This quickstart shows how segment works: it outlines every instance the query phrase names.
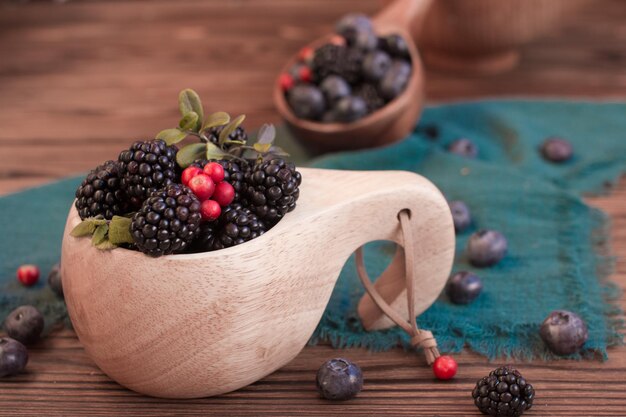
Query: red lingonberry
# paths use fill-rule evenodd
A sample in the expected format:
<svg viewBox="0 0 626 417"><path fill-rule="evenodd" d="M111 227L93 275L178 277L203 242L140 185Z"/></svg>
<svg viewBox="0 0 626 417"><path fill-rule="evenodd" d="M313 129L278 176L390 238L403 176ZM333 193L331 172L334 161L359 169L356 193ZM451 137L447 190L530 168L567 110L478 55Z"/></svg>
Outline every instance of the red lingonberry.
<svg viewBox="0 0 626 417"><path fill-rule="evenodd" d="M196 166L189 166L182 172L181 179L182 184L189 186L188 185L190 180L197 175L201 173L202 173L202 169Z"/></svg>
<svg viewBox="0 0 626 417"><path fill-rule="evenodd" d="M216 186L212 179L208 175L201 173L192 178L189 182L188 186L198 198L201 201L208 200L214 193Z"/></svg>
<svg viewBox="0 0 626 417"><path fill-rule="evenodd" d="M35 265L29 264L21 265L17 270L17 279L25 286L31 286L37 283L40 275L40 269Z"/></svg>
<svg viewBox="0 0 626 417"><path fill-rule="evenodd" d="M218 202L211 200L206 200L201 203L201 215L203 220L209 221L213 221L217 219L221 214L221 208Z"/></svg>
<svg viewBox="0 0 626 417"><path fill-rule="evenodd" d="M235 191L232 185L227 182L222 182L217 185L215 191L213 195L213 200L217 201L221 207L225 207L229 205L233 200L235 195Z"/></svg>
<svg viewBox="0 0 626 417"><path fill-rule="evenodd" d="M299 68L298 72L298 76L301 81L306 82L311 82L312 80L312 72L310 68L306 66L303 66Z"/></svg>
<svg viewBox="0 0 626 417"><path fill-rule="evenodd" d="M288 91L293 87L295 83L293 78L290 74L284 73L279 76L279 82L280 88L284 91Z"/></svg>
<svg viewBox="0 0 626 417"><path fill-rule="evenodd" d="M224 180L225 174L223 166L216 162L211 162L204 166L203 170L205 174L209 176L213 181L216 185Z"/></svg>
<svg viewBox="0 0 626 417"><path fill-rule="evenodd" d="M314 50L310 47L304 47L299 51L298 55L298 59L303 62L307 63L312 60L314 54Z"/></svg>
<svg viewBox="0 0 626 417"><path fill-rule="evenodd" d="M432 365L434 374L437 379L442 380L448 380L454 377L456 374L458 367L457 363L453 357L443 355L445 356L439 356Z"/></svg>
<svg viewBox="0 0 626 417"><path fill-rule="evenodd" d="M343 46L347 43L346 42L345 38L339 35L334 35L330 38L329 43L331 44L339 46Z"/></svg>

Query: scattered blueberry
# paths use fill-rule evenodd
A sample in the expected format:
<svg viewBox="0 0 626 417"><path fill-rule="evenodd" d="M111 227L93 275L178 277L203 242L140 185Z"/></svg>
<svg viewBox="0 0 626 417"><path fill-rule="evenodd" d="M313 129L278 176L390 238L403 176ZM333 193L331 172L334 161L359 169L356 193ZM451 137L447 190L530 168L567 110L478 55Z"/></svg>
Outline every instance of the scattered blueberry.
<svg viewBox="0 0 626 417"><path fill-rule="evenodd" d="M573 148L570 142L564 139L560 138L553 137L545 140L541 146L541 153L545 159L552 162L559 163L565 162L571 159L573 155Z"/></svg>
<svg viewBox="0 0 626 417"><path fill-rule="evenodd" d="M56 263L51 270L48 276L48 284L53 291L61 298L64 297L62 284L60 268L60 264Z"/></svg>
<svg viewBox="0 0 626 417"><path fill-rule="evenodd" d="M372 51L367 54L364 59L363 64L363 74L366 79L370 81L376 81L380 80L384 76L391 66L392 61L388 54L382 51Z"/></svg>
<svg viewBox="0 0 626 417"><path fill-rule="evenodd" d="M325 110L325 102L322 92L315 86L308 84L295 85L289 92L288 97L289 103L296 116L300 118L318 120L323 114Z"/></svg>
<svg viewBox="0 0 626 417"><path fill-rule="evenodd" d="M468 304L479 296L483 287L481 279L473 273L465 271L461 271L454 274L449 280L446 286L446 293L451 302L455 304Z"/></svg>
<svg viewBox="0 0 626 417"><path fill-rule="evenodd" d="M28 353L26 347L18 341L7 337L2 337L0 340L0 378L3 377L18 374L25 368L28 361Z"/></svg>
<svg viewBox="0 0 626 417"><path fill-rule="evenodd" d="M367 113L367 106L365 102L361 97L355 96L349 96L343 98L337 102L334 110L336 114L338 121L343 122L351 122L361 118Z"/></svg>
<svg viewBox="0 0 626 417"><path fill-rule="evenodd" d="M579 351L586 341L588 337L588 330L584 321L576 314L572 312L564 310L557 310L550 313L548 317L543 322L540 329L540 336L551 351L558 355L567 355L575 353Z"/></svg>
<svg viewBox="0 0 626 417"><path fill-rule="evenodd" d="M359 366L346 359L340 358L328 360L318 369L316 382L318 391L323 398L331 400L347 400L353 398L361 391L363 384L363 379L362 372Z"/></svg>
<svg viewBox="0 0 626 417"><path fill-rule="evenodd" d="M44 328L44 319L42 314L34 307L29 305L25 305L17 308L8 315L4 322L4 328L8 336L26 345L36 342L39 338Z"/></svg>
<svg viewBox="0 0 626 417"><path fill-rule="evenodd" d="M373 32L373 28L371 20L366 15L358 13L352 13L345 16L338 21L335 28L336 33L344 37L350 46L355 43L357 36L360 32Z"/></svg>
<svg viewBox="0 0 626 417"><path fill-rule="evenodd" d="M478 154L478 147L470 140L465 138L461 138L451 143L448 147L448 151L455 154L469 158L476 158Z"/></svg>
<svg viewBox="0 0 626 417"><path fill-rule="evenodd" d="M402 36L395 34L393 34L380 39L381 48L393 57L405 59L409 57L409 51L408 46L406 42Z"/></svg>
<svg viewBox="0 0 626 417"><path fill-rule="evenodd" d="M467 229L471 224L472 220L470 210L464 202L459 200L449 201L449 206L452 214L455 230L458 234L459 233Z"/></svg>
<svg viewBox="0 0 626 417"><path fill-rule="evenodd" d="M407 63L403 61L393 61L389 69L381 80L379 86L382 97L388 100L392 100L403 92L410 78L411 66Z"/></svg>
<svg viewBox="0 0 626 417"><path fill-rule="evenodd" d="M339 76L335 75L330 75L323 80L320 85L320 88L326 99L328 103L334 103L338 101L338 100L351 94L351 88L347 81Z"/></svg>
<svg viewBox="0 0 626 417"><path fill-rule="evenodd" d="M418 132L422 132L426 137L428 139L432 141L434 141L438 139L440 135L439 129L437 125L431 124L427 124L423 126L422 125L418 125L416 129Z"/></svg>
<svg viewBox="0 0 626 417"><path fill-rule="evenodd" d="M468 257L471 264L477 267L486 267L491 266L497 263L506 255L507 249L507 240L500 232L493 230L481 230L472 234L468 241L467 248Z"/></svg>

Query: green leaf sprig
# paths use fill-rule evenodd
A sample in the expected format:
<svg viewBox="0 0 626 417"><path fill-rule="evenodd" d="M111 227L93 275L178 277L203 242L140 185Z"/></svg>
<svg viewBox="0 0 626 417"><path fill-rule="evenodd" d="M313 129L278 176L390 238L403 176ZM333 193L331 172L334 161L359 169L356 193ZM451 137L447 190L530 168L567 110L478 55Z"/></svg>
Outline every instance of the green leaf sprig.
<svg viewBox="0 0 626 417"><path fill-rule="evenodd" d="M97 218L87 218L77 225L69 234L74 237L80 237L91 236L91 241L93 246L101 250L110 250L123 245L134 244L130 229L132 218L124 216L113 216L112 220L108 220Z"/></svg>

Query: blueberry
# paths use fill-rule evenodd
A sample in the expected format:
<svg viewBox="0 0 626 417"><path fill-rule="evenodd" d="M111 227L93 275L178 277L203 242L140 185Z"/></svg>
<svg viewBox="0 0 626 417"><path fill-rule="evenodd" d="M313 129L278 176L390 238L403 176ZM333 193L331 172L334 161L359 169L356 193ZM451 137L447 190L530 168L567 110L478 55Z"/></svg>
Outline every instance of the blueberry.
<svg viewBox="0 0 626 417"><path fill-rule="evenodd" d="M386 100L392 100L403 92L409 80L411 72L411 66L407 63L403 61L396 61L393 61L389 69L381 80L379 86L381 94Z"/></svg>
<svg viewBox="0 0 626 417"><path fill-rule="evenodd" d="M5 330L10 337L26 345L36 342L39 338L43 330L44 324L44 319L39 310L32 306L28 305L24 305L17 308L10 313L5 320L4 325Z"/></svg>
<svg viewBox="0 0 626 417"><path fill-rule="evenodd" d="M320 88L326 99L328 103L334 103L338 101L338 100L351 94L351 88L348 82L341 77L337 75L328 75L320 84Z"/></svg>
<svg viewBox="0 0 626 417"><path fill-rule="evenodd" d="M380 45L382 49L392 56L392 57L405 59L409 57L409 50L408 46L406 42L402 36L396 34L392 34L381 39Z"/></svg>
<svg viewBox="0 0 626 417"><path fill-rule="evenodd" d="M455 154L469 158L476 158L478 154L478 148L471 140L464 138L460 138L451 143L448 147L448 151Z"/></svg>
<svg viewBox="0 0 626 417"><path fill-rule="evenodd" d="M541 146L541 153L545 159L552 162L559 163L565 162L571 159L573 155L573 148L570 142L564 139L560 138L553 137L545 140Z"/></svg>
<svg viewBox="0 0 626 417"><path fill-rule="evenodd" d="M460 271L462 272L455 273L449 280L446 287L446 293L451 302L455 304L468 304L480 295L483 287L481 279L473 273L465 271Z"/></svg>
<svg viewBox="0 0 626 417"><path fill-rule="evenodd" d="M60 264L56 263L51 270L48 276L48 284L53 291L61 298L64 297L62 284L60 268Z"/></svg>
<svg viewBox="0 0 626 417"><path fill-rule="evenodd" d="M361 391L363 384L362 372L359 366L346 359L340 358L328 360L318 369L316 382L318 391L323 398L331 400L347 400L353 398Z"/></svg>
<svg viewBox="0 0 626 417"><path fill-rule="evenodd" d="M366 79L370 81L378 81L384 76L391 66L391 59L387 53L378 50L367 53L363 61L363 74Z"/></svg>
<svg viewBox="0 0 626 417"><path fill-rule="evenodd" d="M361 97L355 96L349 96L343 98L337 102L336 106L334 109L337 117L337 121L344 122L352 122L361 118L367 114L367 106L365 102Z"/></svg>
<svg viewBox="0 0 626 417"><path fill-rule="evenodd" d="M336 33L344 37L349 45L353 45L355 42L359 32L369 32L373 34L374 30L370 19L366 15L358 13L354 13L350 14L347 14L338 21L335 27Z"/></svg>
<svg viewBox="0 0 626 417"><path fill-rule="evenodd" d="M0 340L0 377L3 377L18 374L25 368L28 361L28 353L26 347L18 341L7 337L2 337Z"/></svg>
<svg viewBox="0 0 626 417"><path fill-rule="evenodd" d="M540 336L551 351L558 355L568 355L579 351L586 341L588 337L588 330L584 321L576 314L572 312L564 310L557 310L550 313L541 325L540 332Z"/></svg>
<svg viewBox="0 0 626 417"><path fill-rule="evenodd" d="M452 214L455 230L458 234L468 228L472 222L470 210L464 202L459 200L449 201L449 206Z"/></svg>
<svg viewBox="0 0 626 417"><path fill-rule="evenodd" d="M317 87L310 85L297 85L289 91L288 100L291 107L297 117L305 119L318 120L323 114L325 110L325 102L322 92Z"/></svg>
<svg viewBox="0 0 626 417"><path fill-rule="evenodd" d="M493 230L481 230L472 234L468 242L467 247L468 257L471 264L477 267L484 267L491 266L499 262L505 255L507 251L507 240L500 232Z"/></svg>
<svg viewBox="0 0 626 417"><path fill-rule="evenodd" d="M354 42L348 44L353 47L361 51L365 52L372 51L376 49L378 45L378 39L374 33L369 30L361 29L357 31L355 37Z"/></svg>

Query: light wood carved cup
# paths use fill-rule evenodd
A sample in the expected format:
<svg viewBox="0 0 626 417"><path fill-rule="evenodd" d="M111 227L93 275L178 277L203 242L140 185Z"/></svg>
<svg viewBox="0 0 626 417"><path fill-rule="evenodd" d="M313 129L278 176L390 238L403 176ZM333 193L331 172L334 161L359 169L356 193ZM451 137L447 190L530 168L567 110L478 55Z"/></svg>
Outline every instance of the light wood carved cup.
<svg viewBox="0 0 626 417"><path fill-rule="evenodd" d="M235 390L258 380L288 363L302 350L320 320L344 263L358 247L375 240L389 240L403 245L397 215L401 210L410 209L418 282L414 290L416 315L422 312L437 298L449 275L454 255L454 229L447 202L435 186L423 177L404 171L372 172L335 171L302 168L303 182L297 208L263 236L241 245L213 252L151 258L139 252L119 248L109 251L101 251L91 246L90 239L70 237L70 232L80 221L75 208L70 210L63 239L62 273L66 302L74 328L87 353L106 374L128 388L152 396L174 398L206 397ZM375 285L386 301L406 317L408 311L399 249L397 256ZM358 309L367 329L388 328L392 324L365 295Z"/></svg>

